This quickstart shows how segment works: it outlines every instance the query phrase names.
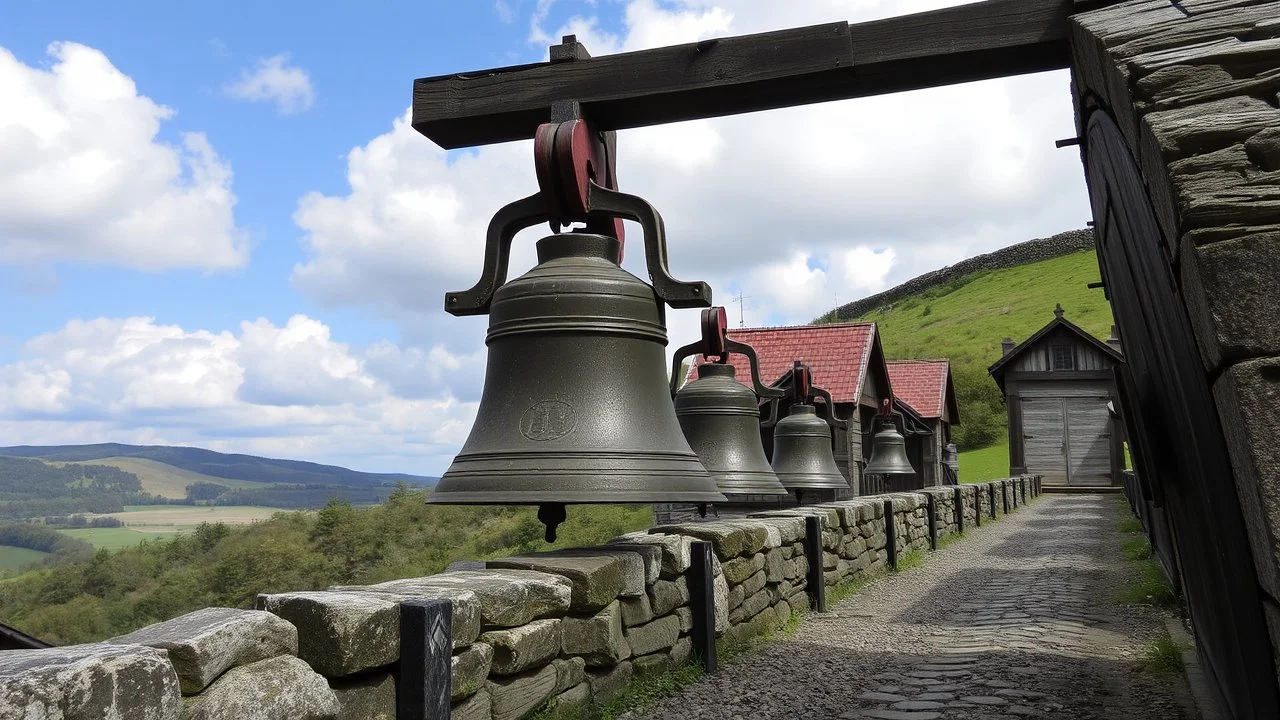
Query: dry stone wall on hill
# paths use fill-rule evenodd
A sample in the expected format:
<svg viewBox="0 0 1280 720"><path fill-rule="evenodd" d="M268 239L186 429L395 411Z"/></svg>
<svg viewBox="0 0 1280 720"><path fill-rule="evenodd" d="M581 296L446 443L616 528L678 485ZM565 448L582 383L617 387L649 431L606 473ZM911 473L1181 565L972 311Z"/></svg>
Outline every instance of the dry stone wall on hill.
<svg viewBox="0 0 1280 720"><path fill-rule="evenodd" d="M740 519L661 526L619 537L602 546L527 554L486 562L479 568L368 585L258 596L255 610L208 608L99 644L0 653L0 720L37 717L123 717L147 720L391 720L396 718L396 685L400 662L400 602L423 599L449 600L452 610L451 717L461 720L514 720L552 702L561 707L608 700L636 678L660 674L692 660L694 616L689 578L694 541L712 543L714 627L721 642L746 640L778 628L796 612L809 609L806 517L817 517L821 531L823 578L827 587L869 577L888 568L888 522L892 521L898 554L930 548L927 505L933 496L937 538L974 526L977 514L1002 513L1033 494L1033 478L1023 477L980 484L933 488L760 513Z"/></svg>
<svg viewBox="0 0 1280 720"><path fill-rule="evenodd" d="M1036 239L1020 243L989 253L965 259L955 264L919 276L886 291L843 305L836 309L833 321L849 321L856 320L868 312L891 305L905 298L972 273L1006 268L1053 258L1095 247L1094 232L1091 228L1063 232L1047 238Z"/></svg>

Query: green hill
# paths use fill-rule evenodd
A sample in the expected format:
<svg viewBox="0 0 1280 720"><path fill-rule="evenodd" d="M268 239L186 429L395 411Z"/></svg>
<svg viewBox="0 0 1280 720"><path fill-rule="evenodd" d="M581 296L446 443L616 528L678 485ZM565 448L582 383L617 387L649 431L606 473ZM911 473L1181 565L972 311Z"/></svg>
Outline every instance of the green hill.
<svg viewBox="0 0 1280 720"><path fill-rule="evenodd" d="M1001 357L1001 338L1008 337L1019 343L1053 319L1053 307L1060 302L1067 319L1103 340L1107 337L1114 319L1101 289L1088 289L1086 284L1100 280L1095 251L1087 250L1009 268L977 272L925 289L879 310L871 310L857 319L877 322L887 359L950 358L963 423L955 429L955 440L961 449L981 448L1000 441L1005 437L1006 416L1002 396L985 369ZM814 322L831 322L835 311Z"/></svg>

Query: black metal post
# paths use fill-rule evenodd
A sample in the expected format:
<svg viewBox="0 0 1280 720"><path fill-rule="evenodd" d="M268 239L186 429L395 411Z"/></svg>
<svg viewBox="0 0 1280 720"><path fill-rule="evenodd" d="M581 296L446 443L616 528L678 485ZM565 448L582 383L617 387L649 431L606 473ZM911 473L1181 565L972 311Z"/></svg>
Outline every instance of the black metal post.
<svg viewBox="0 0 1280 720"><path fill-rule="evenodd" d="M994 488L990 485L987 486L988 492L988 496L990 517L994 519L997 517L997 512Z"/></svg>
<svg viewBox="0 0 1280 720"><path fill-rule="evenodd" d="M1019 506L1018 489L1021 481L1017 481L1010 489L1011 491L1010 493L1012 497L1012 505L1015 509Z"/></svg>
<svg viewBox="0 0 1280 720"><path fill-rule="evenodd" d="M400 603L400 649L399 676L396 684L397 696L397 719L402 720L434 720L438 718L449 719L451 710L452 605L449 600L413 600Z"/></svg>
<svg viewBox="0 0 1280 720"><path fill-rule="evenodd" d="M927 493L926 511L928 524L928 536L931 550L937 551L937 522L936 499L933 493Z"/></svg>
<svg viewBox="0 0 1280 720"><path fill-rule="evenodd" d="M819 518L815 516L806 516L805 521L806 532L805 541L805 553L808 565L807 578L807 588L813 610L817 612L826 612L826 602L825 581L823 567L823 547L821 526Z"/></svg>
<svg viewBox="0 0 1280 720"><path fill-rule="evenodd" d="M962 534L965 530L965 510L963 504L963 491L958 487L954 489L954 504L956 515L956 521L958 532Z"/></svg>
<svg viewBox="0 0 1280 720"><path fill-rule="evenodd" d="M982 497L983 485L975 485L975 526L980 528L982 523L981 519L982 515Z"/></svg>
<svg viewBox="0 0 1280 720"><path fill-rule="evenodd" d="M1021 493L1022 497L1022 502L1025 506L1027 499L1027 488L1028 482L1026 478L1022 478L1019 483L1019 489Z"/></svg>
<svg viewBox="0 0 1280 720"><path fill-rule="evenodd" d="M687 574L687 581L693 615L693 625L691 633L694 654L698 659L706 673L713 673L717 669L712 548L712 543L704 541L696 541L691 544L691 564Z"/></svg>
<svg viewBox="0 0 1280 720"><path fill-rule="evenodd" d="M886 541L886 552L890 569L897 570L897 557L896 524L892 500L885 500L883 504L885 525Z"/></svg>
<svg viewBox="0 0 1280 720"><path fill-rule="evenodd" d="M1010 506L1008 488L1008 484L1002 481L1000 484L1001 490L1001 501L1002 513L1006 515L1010 512Z"/></svg>

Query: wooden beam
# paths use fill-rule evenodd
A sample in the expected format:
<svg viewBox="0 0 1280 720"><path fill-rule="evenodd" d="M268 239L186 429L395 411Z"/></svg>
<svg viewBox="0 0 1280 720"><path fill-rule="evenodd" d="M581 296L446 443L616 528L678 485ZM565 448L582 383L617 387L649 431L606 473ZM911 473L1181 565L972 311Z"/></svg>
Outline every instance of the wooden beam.
<svg viewBox="0 0 1280 720"><path fill-rule="evenodd" d="M599 130L616 130L925 88L1068 67L1067 19L1073 10L1073 0L988 0L981 2L852 25L840 22L569 61L540 63L418 79L413 90L413 127L446 149L531 138L538 124L548 121L553 101L577 100Z"/></svg>

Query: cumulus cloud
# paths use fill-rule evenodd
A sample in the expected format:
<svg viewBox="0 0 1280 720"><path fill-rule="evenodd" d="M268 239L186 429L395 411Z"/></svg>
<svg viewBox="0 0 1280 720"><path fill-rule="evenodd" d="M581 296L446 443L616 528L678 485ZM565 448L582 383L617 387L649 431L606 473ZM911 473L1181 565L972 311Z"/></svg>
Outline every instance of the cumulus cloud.
<svg viewBox="0 0 1280 720"><path fill-rule="evenodd" d="M301 67L289 64L289 54L282 53L268 58L260 59L252 69L243 69L239 80L226 86L225 91L230 97L253 102L273 102L281 115L295 114L310 109L314 103L315 93L308 73Z"/></svg>
<svg viewBox="0 0 1280 720"><path fill-rule="evenodd" d="M468 431L476 403L457 399L444 385L423 392L401 392L402 380L422 364L413 351L406 354L387 342L361 351L335 341L323 322L297 314L280 327L263 318L240 324L239 333L191 330L142 317L73 320L57 330L31 339L21 349L17 360L0 366L0 431L7 443L118 442L195 445L220 450L302 458L370 469L430 474L442 471ZM441 349L425 350L436 367L462 362Z"/></svg>
<svg viewBox="0 0 1280 720"><path fill-rule="evenodd" d="M219 270L242 267L247 261L250 249L244 232L235 225L231 169L201 132L182 132L180 148L156 140L162 122L169 120L175 112L138 93L135 84L96 49L73 43L53 43L46 49L53 62L47 69L28 66L0 47L0 91L6 111L0 117L0 251L0 263L34 266L65 260L111 264L151 271L179 268Z"/></svg>

